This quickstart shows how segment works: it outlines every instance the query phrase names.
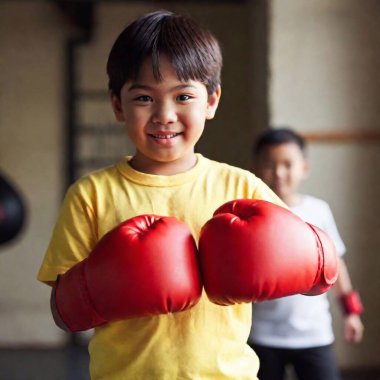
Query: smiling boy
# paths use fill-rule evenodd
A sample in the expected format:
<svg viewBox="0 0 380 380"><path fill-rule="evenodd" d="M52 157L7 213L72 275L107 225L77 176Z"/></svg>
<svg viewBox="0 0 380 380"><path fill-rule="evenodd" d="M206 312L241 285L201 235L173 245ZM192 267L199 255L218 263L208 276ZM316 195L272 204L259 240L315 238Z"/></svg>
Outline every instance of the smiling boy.
<svg viewBox="0 0 380 380"><path fill-rule="evenodd" d="M221 90L219 85L209 96L206 86L201 82L190 79L185 83L179 79L168 56L162 55L159 60L159 67L161 79L157 81L152 70L152 59L148 58L143 62L136 81L127 81L122 88L119 96L111 91L111 101L117 120L124 123L129 137L136 148L136 153L129 163L135 169L142 172L159 175L171 175L186 171L193 167L197 161L194 152L194 146L203 133L205 121L213 118L219 102Z"/></svg>
<svg viewBox="0 0 380 380"><path fill-rule="evenodd" d="M173 309L172 303L147 306L149 297L163 290L154 280L151 270L153 257L132 266L120 269L117 253L110 249L101 249L105 239L119 232L121 223L128 220L136 221L131 234L140 229L154 217L139 219L141 215L157 215L174 217L187 225L192 236L198 242L201 228L221 204L238 198L261 199L282 205L280 199L259 179L250 172L210 160L194 152L194 147L202 134L206 120L212 119L217 109L221 93L220 80L222 58L218 42L212 34L189 18L163 11L146 14L131 24L120 34L110 52L107 68L111 101L117 120L123 123L136 149L134 155L126 157L114 165L89 174L72 185L67 193L38 277L40 281L53 285L52 296L52 311L57 325L72 331L95 327L95 333L89 345L91 379L96 380L141 380L228 379L257 380L258 358L247 343L251 322L251 307L249 303L223 307L211 303L203 293L198 303L198 285L195 268L186 278L196 289L190 300L178 291L185 281L180 269L184 264L182 259L165 257L166 250L176 254L183 249L191 250L191 244L181 245L177 233L156 232L155 224L150 232L156 235L150 244L153 255L161 247L164 259L157 262L163 285L169 278L181 275L181 281L174 280L175 286L168 286L171 300L179 301L180 306ZM125 297L118 297L119 289L115 282L122 284L124 296L132 289L133 302ZM137 273L142 273L141 281L131 281ZM136 253L137 258L146 255L145 250ZM131 244L142 240L136 236ZM90 303L89 291L93 297Z"/></svg>

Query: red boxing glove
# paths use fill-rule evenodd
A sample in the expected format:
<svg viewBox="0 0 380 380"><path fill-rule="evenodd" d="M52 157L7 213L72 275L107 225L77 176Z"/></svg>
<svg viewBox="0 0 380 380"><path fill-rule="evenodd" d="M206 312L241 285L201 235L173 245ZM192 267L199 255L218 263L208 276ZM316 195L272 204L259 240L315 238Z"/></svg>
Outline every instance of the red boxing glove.
<svg viewBox="0 0 380 380"><path fill-rule="evenodd" d="M202 289L195 242L188 227L173 217L163 217L152 215L142 215L125 221L102 237L88 257L59 277L55 289L55 298L56 308L62 320L71 331L81 331L100 325L106 322L141 316L149 316L185 310L195 305L200 298Z"/></svg>
<svg viewBox="0 0 380 380"><path fill-rule="evenodd" d="M296 294L316 295L325 292L335 283L338 273L336 251L331 239L320 229L305 222L289 210L265 201L244 199L228 202L215 211L213 218L206 223L202 229L199 244L200 259L205 291L212 302L222 305L229 305L237 303L268 300Z"/></svg>

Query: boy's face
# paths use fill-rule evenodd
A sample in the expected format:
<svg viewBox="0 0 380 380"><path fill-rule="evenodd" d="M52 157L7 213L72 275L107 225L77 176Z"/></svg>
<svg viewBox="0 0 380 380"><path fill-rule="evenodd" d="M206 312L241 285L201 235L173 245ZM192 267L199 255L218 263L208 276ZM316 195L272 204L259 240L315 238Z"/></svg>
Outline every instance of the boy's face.
<svg viewBox="0 0 380 380"><path fill-rule="evenodd" d="M294 195L297 193L299 185L307 176L309 168L308 164L300 148L294 143L283 143L279 145L267 146L259 153L255 167L255 172L280 198L286 202Z"/></svg>
<svg viewBox="0 0 380 380"><path fill-rule="evenodd" d="M137 80L126 82L121 91L120 98L111 93L111 100L117 120L124 122L129 136L136 148L136 153L131 163L137 170L154 174L172 175L190 169L195 163L194 146L201 136L203 131L206 119L212 119L218 106L220 94L220 88L209 97L205 85L197 81L182 82L178 78L168 58L161 55L160 64L160 72L162 76L162 81L157 81L153 76L151 59L146 59L141 68Z"/></svg>

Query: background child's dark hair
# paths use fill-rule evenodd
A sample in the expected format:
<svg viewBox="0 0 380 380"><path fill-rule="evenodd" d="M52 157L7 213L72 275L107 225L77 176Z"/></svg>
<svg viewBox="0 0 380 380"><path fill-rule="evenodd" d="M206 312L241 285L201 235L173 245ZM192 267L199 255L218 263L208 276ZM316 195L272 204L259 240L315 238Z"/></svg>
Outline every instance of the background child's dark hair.
<svg viewBox="0 0 380 380"><path fill-rule="evenodd" d="M297 145L305 156L306 152L306 144L305 139L291 129L287 127L282 127L280 128L270 128L264 131L259 137L254 144L252 152L254 157L258 156L261 153L263 149L269 146L274 146L286 143L293 143Z"/></svg>
<svg viewBox="0 0 380 380"><path fill-rule="evenodd" d="M136 80L145 57L151 57L153 74L156 80L162 80L159 68L160 55L164 54L170 59L180 81L196 80L205 84L208 94L212 94L220 83L221 79L222 57L220 47L216 39L210 31L196 23L193 19L167 11L157 11L142 16L125 28L116 40L110 52L107 64L107 72L109 79L109 89L119 98L121 89L128 80Z"/></svg>

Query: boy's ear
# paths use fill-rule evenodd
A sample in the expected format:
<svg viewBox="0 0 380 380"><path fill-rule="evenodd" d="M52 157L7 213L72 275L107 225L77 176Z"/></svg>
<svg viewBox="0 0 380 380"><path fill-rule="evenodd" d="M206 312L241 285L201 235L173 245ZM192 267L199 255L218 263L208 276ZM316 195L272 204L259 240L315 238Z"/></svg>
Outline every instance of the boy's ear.
<svg viewBox="0 0 380 380"><path fill-rule="evenodd" d="M216 90L215 90L213 94L209 95L208 100L206 116L206 119L209 120L213 119L215 115L219 102L221 95L221 87L219 84Z"/></svg>
<svg viewBox="0 0 380 380"><path fill-rule="evenodd" d="M309 176L310 172L310 164L308 160L306 158L304 161L304 167L303 169L304 173L303 178L305 179Z"/></svg>
<svg viewBox="0 0 380 380"><path fill-rule="evenodd" d="M124 116L122 110L121 101L119 97L111 90L109 91L109 95L112 107L117 121L121 122L124 121Z"/></svg>

